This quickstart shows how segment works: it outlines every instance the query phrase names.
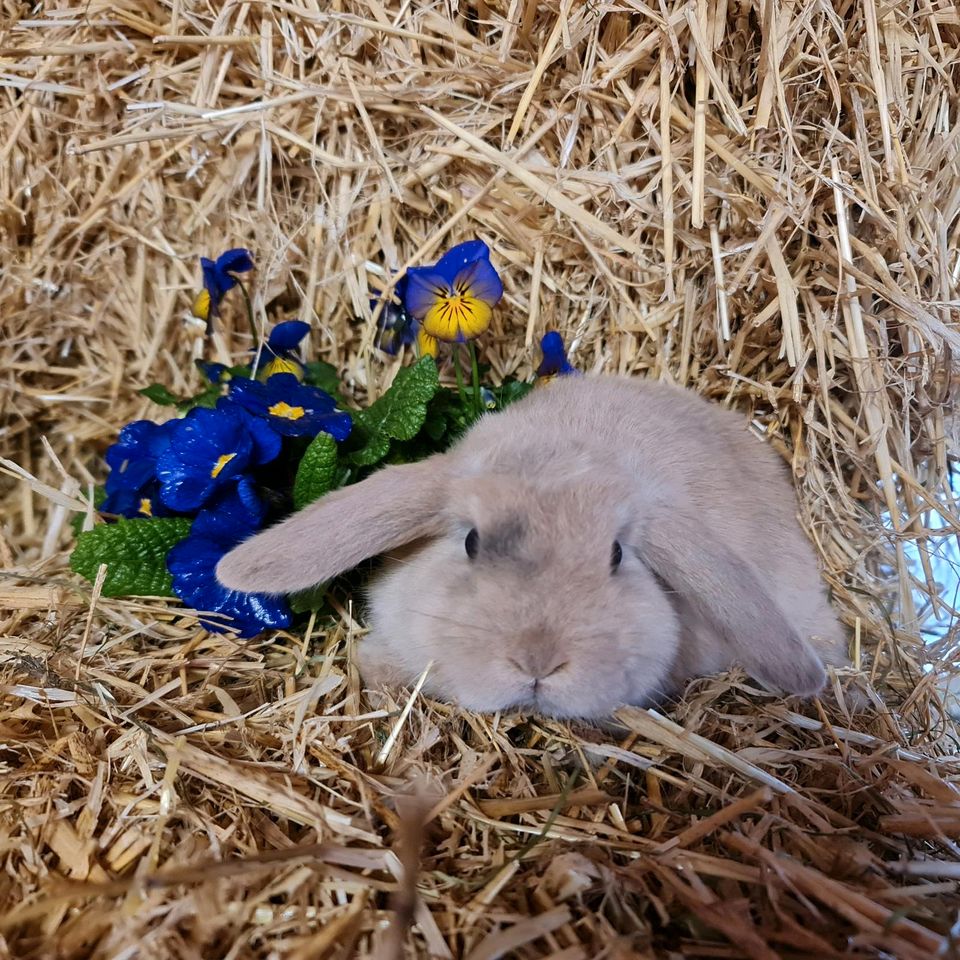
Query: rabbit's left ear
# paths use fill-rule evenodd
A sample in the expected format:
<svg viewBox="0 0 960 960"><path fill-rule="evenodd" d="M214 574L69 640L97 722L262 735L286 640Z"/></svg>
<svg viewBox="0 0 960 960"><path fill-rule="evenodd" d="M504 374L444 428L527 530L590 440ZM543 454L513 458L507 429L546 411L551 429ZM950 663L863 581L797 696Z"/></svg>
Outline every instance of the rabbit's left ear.
<svg viewBox="0 0 960 960"><path fill-rule="evenodd" d="M686 508L663 504L658 508L664 512L645 520L635 548L647 565L714 627L728 644L735 657L750 674L769 685L791 694L810 696L821 690L826 681L825 670L813 647L787 620L750 562L719 541L710 529Z"/></svg>
<svg viewBox="0 0 960 960"><path fill-rule="evenodd" d="M323 496L318 501L237 546L220 560L215 573L220 583L230 589L264 593L291 593L313 586L353 568L361 561L442 531L447 498L448 458L439 454L420 462L381 468L362 481Z"/></svg>

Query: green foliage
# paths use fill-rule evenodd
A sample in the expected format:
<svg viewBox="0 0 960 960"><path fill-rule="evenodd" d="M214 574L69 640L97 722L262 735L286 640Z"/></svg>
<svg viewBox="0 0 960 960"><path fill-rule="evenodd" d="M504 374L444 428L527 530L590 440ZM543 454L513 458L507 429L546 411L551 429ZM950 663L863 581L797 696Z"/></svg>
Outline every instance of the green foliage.
<svg viewBox="0 0 960 960"><path fill-rule="evenodd" d="M290 595L288 601L292 612L296 614L303 614L323 610L326 605L326 599L328 584L323 583Z"/></svg>
<svg viewBox="0 0 960 960"><path fill-rule="evenodd" d="M70 558L70 565L73 570L90 581L94 581L101 563L107 563L108 569L103 588L103 596L171 596L171 578L166 566L166 557L171 548L188 535L191 523L188 518L145 518L128 520L122 519L110 524L101 524L78 536L76 546Z"/></svg>
<svg viewBox="0 0 960 960"><path fill-rule="evenodd" d="M295 509L299 510L336 487L340 472L338 465L337 443L328 433L321 432L311 441L299 463L293 487L293 500Z"/></svg>
<svg viewBox="0 0 960 960"><path fill-rule="evenodd" d="M433 357L425 356L411 366L400 370L389 390L367 409L352 412L355 434L363 444L349 454L349 462L360 467L373 466L386 458L390 452L392 441L409 441L417 436L427 420L428 405L439 389L439 377Z"/></svg>
<svg viewBox="0 0 960 960"><path fill-rule="evenodd" d="M326 361L313 361L305 364L304 382L323 390L335 399L340 407L345 406L345 402L340 392L340 383L336 367Z"/></svg>
<svg viewBox="0 0 960 960"><path fill-rule="evenodd" d="M500 410L521 399L534 389L534 384L528 382L508 379L498 387L491 388L497 403L496 409Z"/></svg>
<svg viewBox="0 0 960 960"><path fill-rule="evenodd" d="M214 408L223 391L219 384L209 384L196 394L190 397L184 398L178 397L172 393L163 385L155 383L137 392L160 406L175 406L180 412L186 412L195 407L200 406Z"/></svg>
<svg viewBox="0 0 960 960"><path fill-rule="evenodd" d="M174 406L181 402L180 398L170 392L166 386L158 383L154 383L136 392L161 406Z"/></svg>

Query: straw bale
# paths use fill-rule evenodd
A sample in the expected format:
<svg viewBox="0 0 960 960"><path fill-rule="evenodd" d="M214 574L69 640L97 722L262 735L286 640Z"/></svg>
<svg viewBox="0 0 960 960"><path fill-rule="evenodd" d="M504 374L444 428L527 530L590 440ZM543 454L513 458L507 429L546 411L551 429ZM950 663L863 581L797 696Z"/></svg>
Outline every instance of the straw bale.
<svg viewBox="0 0 960 960"><path fill-rule="evenodd" d="M955 630L925 646L918 626L931 609L949 622L956 598L940 594L933 562L960 529L948 473L960 433L953 410L960 353L960 16L953 0L661 0L426 0L265 0L216 4L185 0L0 2L0 954L23 958L556 957L955 957L960 873L957 731L940 698L958 656ZM179 392L197 386L191 358L238 359L252 346L241 315L231 304L207 346L186 319L202 256L241 244L255 252L257 324L298 316L312 322L310 352L335 363L358 401L380 393L397 367L376 353L367 291L393 271L473 235L486 239L505 280L506 299L481 347L496 376L529 376L543 331L561 330L581 367L671 380L745 412L792 467L807 528L851 637L855 668L837 677L831 696L810 704L781 701L738 674L694 682L680 701L658 711L624 710L617 725L597 729L520 716L475 716L415 695L381 703L363 692L351 657L363 620L347 597L340 620L246 642L208 634L171 600L105 598L67 572L68 520L103 474L101 455L125 421L158 413L135 390L157 379Z"/></svg>

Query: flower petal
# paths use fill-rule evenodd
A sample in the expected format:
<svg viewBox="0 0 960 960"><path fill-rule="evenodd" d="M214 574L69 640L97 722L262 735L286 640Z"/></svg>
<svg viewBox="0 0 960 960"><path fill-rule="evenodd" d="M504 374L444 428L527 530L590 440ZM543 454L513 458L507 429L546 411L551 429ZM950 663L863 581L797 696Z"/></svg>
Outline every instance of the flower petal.
<svg viewBox="0 0 960 960"><path fill-rule="evenodd" d="M266 509L257 496L252 481L247 477L241 477L235 485L219 495L205 508L199 512L191 527L190 535L223 544L225 550L232 548L261 526Z"/></svg>
<svg viewBox="0 0 960 960"><path fill-rule="evenodd" d="M267 346L273 353L281 353L295 349L310 331L310 325L298 319L277 324L272 330L269 336Z"/></svg>
<svg viewBox="0 0 960 960"><path fill-rule="evenodd" d="M209 321L211 314L212 300L210 290L205 286L196 296L192 304L191 309L192 315L203 321Z"/></svg>
<svg viewBox="0 0 960 960"><path fill-rule="evenodd" d="M456 275L468 266L476 261L489 258L489 247L481 240L470 240L454 246L439 259L433 269L443 277L451 285Z"/></svg>
<svg viewBox="0 0 960 960"><path fill-rule="evenodd" d="M255 267L248 249L242 248L234 248L225 252L218 257L216 263L216 269L222 274L248 272Z"/></svg>
<svg viewBox="0 0 960 960"><path fill-rule="evenodd" d="M196 610L222 614L223 618L200 618L206 628L217 632L234 631L245 637L254 636L266 629L277 629L289 626L292 618L285 598L229 590L216 581L215 570L216 564L228 548L212 540L191 535L171 549L167 558L167 565L172 575L174 591L181 600Z"/></svg>
<svg viewBox="0 0 960 960"><path fill-rule="evenodd" d="M408 282L406 288L403 305L408 313L416 319L421 320L437 302L440 297L449 296L452 291L450 284L442 275L433 270L422 268L411 268L407 274Z"/></svg>
<svg viewBox="0 0 960 960"><path fill-rule="evenodd" d="M428 335L422 328L418 331L417 338L417 342L418 352L420 356L429 356L437 358L439 342L435 336Z"/></svg>
<svg viewBox="0 0 960 960"><path fill-rule="evenodd" d="M488 260L478 260L459 272L454 279L453 286L458 293L477 298L494 307L499 303L503 293L503 284L497 271L493 269L493 264Z"/></svg>
<svg viewBox="0 0 960 960"><path fill-rule="evenodd" d="M423 321L423 329L429 335L448 342L454 342L474 339L488 328L492 314L491 306L484 301L470 296L452 296L440 299L428 312Z"/></svg>
<svg viewBox="0 0 960 960"><path fill-rule="evenodd" d="M216 362L206 362L198 360L196 362L197 367L203 376L212 384L219 384L229 377L229 368L224 364Z"/></svg>
<svg viewBox="0 0 960 960"><path fill-rule="evenodd" d="M541 350L543 358L536 372L536 376L541 379L551 378L555 376L580 373L568 361L564 344L561 335L555 331L550 331L541 339Z"/></svg>

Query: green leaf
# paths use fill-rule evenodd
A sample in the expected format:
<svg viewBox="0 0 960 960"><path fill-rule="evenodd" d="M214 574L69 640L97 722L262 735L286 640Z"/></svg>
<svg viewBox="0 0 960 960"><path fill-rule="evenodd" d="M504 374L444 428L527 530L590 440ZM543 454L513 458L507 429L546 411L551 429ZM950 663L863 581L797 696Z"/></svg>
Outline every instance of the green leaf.
<svg viewBox="0 0 960 960"><path fill-rule="evenodd" d="M184 400L178 401L177 406L179 410L186 412L196 407L200 406L210 408L216 407L217 402L223 394L223 389L221 385L217 384L210 384L197 394Z"/></svg>
<svg viewBox="0 0 960 960"><path fill-rule="evenodd" d="M322 583L290 595L288 599L291 611L296 614L307 613L324 609L326 602L326 595L329 584Z"/></svg>
<svg viewBox="0 0 960 960"><path fill-rule="evenodd" d="M188 518L145 518L143 519L119 520L115 523L98 525L91 530L80 534L70 560L71 568L89 581L94 582L101 563L107 563L108 569L102 591L104 596L172 596L172 580L166 566L166 558L170 549L188 535L191 523Z"/></svg>
<svg viewBox="0 0 960 960"><path fill-rule="evenodd" d="M293 487L293 500L295 509L299 510L336 487L339 476L336 441L327 433L321 432L312 440L299 463Z"/></svg>
<svg viewBox="0 0 960 960"><path fill-rule="evenodd" d="M183 402L180 398L170 392L166 386L158 383L154 383L138 391L139 394L162 406L173 406Z"/></svg>
<svg viewBox="0 0 960 960"><path fill-rule="evenodd" d="M364 446L350 454L350 461L359 466L371 466L381 461L388 455L392 440L408 441L417 436L426 421L428 404L439 389L439 377L433 357L425 356L413 365L400 370L389 390L368 408L353 413L355 428L365 441Z"/></svg>
<svg viewBox="0 0 960 960"><path fill-rule="evenodd" d="M502 409L527 395L535 386L531 383L515 380L507 380L502 383L500 387L493 388L493 392L496 399L498 410Z"/></svg>
<svg viewBox="0 0 960 960"><path fill-rule="evenodd" d="M343 405L343 399L340 393L340 382L336 367L326 361L313 361L305 364L304 382L323 390L337 400L339 405Z"/></svg>

